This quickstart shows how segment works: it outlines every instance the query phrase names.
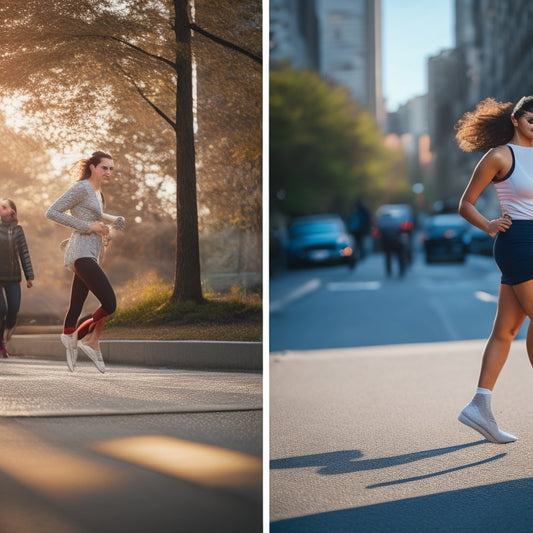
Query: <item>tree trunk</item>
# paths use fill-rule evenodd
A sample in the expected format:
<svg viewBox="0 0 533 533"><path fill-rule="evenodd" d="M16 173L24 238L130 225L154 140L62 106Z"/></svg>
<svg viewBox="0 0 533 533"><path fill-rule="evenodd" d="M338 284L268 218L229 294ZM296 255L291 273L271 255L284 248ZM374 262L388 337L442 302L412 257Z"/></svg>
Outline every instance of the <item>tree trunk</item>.
<svg viewBox="0 0 533 533"><path fill-rule="evenodd" d="M177 46L176 55L177 72L176 117L177 219L177 239L174 286L171 301L177 303L188 301L202 302L200 270L200 260L198 226L198 212L197 205L193 105L191 33L188 10L188 0L174 0L175 14L175 30Z"/></svg>

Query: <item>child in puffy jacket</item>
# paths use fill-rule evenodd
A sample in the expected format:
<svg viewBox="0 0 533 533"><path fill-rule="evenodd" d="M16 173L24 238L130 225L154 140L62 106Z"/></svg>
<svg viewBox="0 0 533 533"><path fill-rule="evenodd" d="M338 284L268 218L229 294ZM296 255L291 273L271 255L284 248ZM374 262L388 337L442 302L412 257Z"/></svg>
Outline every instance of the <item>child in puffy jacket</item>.
<svg viewBox="0 0 533 533"><path fill-rule="evenodd" d="M1 220L0 227L0 357L7 358L8 354L6 346L12 334L17 318L21 301L21 263L26 279L26 284L29 289L33 286L34 274L25 235L22 226L18 225L17 208L13 201L9 199L0 200L0 216Z"/></svg>

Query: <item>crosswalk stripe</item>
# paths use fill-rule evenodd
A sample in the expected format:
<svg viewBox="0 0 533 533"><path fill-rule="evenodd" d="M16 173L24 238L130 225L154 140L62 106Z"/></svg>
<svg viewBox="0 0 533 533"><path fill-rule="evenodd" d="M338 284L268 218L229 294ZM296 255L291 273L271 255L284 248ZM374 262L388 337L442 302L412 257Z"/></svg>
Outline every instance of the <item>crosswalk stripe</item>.
<svg viewBox="0 0 533 533"><path fill-rule="evenodd" d="M357 281L353 282L331 282L327 284L327 289L330 291L370 291L379 290L381 287L381 282L377 281Z"/></svg>

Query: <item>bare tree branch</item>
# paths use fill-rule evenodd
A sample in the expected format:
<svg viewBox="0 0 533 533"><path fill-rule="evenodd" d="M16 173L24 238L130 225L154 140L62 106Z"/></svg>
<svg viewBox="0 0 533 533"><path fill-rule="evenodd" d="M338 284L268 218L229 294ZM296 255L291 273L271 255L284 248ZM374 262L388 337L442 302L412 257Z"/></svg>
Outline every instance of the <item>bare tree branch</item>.
<svg viewBox="0 0 533 533"><path fill-rule="evenodd" d="M226 40L216 36L205 30L201 28L194 23L190 23L190 28L194 31L204 36L218 44L236 51L250 58L256 62L262 65L262 58L254 53L247 50Z"/></svg>
<svg viewBox="0 0 533 533"><path fill-rule="evenodd" d="M123 39L113 36L109 35L89 34L83 35L77 35L77 37L86 37L99 38L113 40L122 44L152 59L154 59L165 64L170 67L174 70L176 70L176 66L175 62L169 60L165 57L150 53L142 48L127 41Z"/></svg>
<svg viewBox="0 0 533 533"><path fill-rule="evenodd" d="M145 102L161 117L171 126L174 131L176 127L176 123L167 115L155 104L150 100L129 74L125 71L123 67L115 62L115 66L121 71L126 79L134 86L138 93Z"/></svg>

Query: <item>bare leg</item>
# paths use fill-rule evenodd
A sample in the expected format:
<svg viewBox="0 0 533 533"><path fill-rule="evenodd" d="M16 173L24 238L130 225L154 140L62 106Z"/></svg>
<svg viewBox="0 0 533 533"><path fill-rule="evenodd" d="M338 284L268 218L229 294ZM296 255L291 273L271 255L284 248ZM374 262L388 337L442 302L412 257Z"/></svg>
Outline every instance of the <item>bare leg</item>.
<svg viewBox="0 0 533 533"><path fill-rule="evenodd" d="M500 285L500 289L497 312L492 331L484 350L482 364L478 384L478 386L487 389L492 390L507 359L512 342L519 330L527 314L522 307L511 285Z"/></svg>
<svg viewBox="0 0 533 533"><path fill-rule="evenodd" d="M530 280L523 283L513 286L514 293L528 317L531 319L533 318L533 280ZM530 362L533 367L533 329L532 322L530 322L526 340L526 345Z"/></svg>
<svg viewBox="0 0 533 533"><path fill-rule="evenodd" d="M485 347L478 384L478 390L470 403L465 406L459 415L458 420L480 433L492 442L502 444L517 441L516 437L499 429L491 409L492 390L507 359L511 344L526 317L526 313L519 300L513 286L501 284L500 289L498 307L491 335Z"/></svg>

